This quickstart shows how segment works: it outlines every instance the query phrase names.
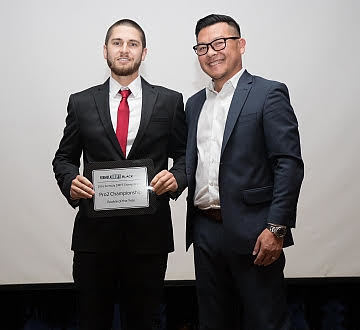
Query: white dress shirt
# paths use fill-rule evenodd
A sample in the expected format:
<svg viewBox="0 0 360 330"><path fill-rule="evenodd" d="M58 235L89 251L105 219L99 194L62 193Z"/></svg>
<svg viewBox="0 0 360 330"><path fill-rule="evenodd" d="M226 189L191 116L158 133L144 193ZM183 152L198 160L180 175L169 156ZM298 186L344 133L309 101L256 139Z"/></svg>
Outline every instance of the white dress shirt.
<svg viewBox="0 0 360 330"><path fill-rule="evenodd" d="M198 162L196 172L196 181L194 205L201 209L220 208L219 186L218 183L220 157L223 138L226 121L230 105L238 82L245 69L243 68L225 83L219 93L214 90L214 86L212 80L206 88L206 98L199 117L197 131L197 148Z"/></svg>
<svg viewBox="0 0 360 330"><path fill-rule="evenodd" d="M130 151L138 131L140 123L141 116L142 102L142 92L141 79L139 75L138 77L127 86L121 86L114 78L110 77L109 92L109 102L111 119L114 130L116 133L117 121L117 114L119 105L122 97L119 91L125 89L130 89L131 93L128 97L127 101L129 106L129 119L128 134L126 152L126 158Z"/></svg>

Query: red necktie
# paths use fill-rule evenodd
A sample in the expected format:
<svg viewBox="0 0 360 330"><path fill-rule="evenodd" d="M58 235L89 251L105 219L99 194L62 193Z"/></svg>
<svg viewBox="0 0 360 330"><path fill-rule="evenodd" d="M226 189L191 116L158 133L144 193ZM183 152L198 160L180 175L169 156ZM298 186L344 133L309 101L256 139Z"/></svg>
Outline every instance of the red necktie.
<svg viewBox="0 0 360 330"><path fill-rule="evenodd" d="M117 118L117 122L116 135L119 142L121 148L126 158L127 135L128 137L129 115L129 108L127 99L131 92L128 88L127 90L121 90L119 91L122 97L118 109Z"/></svg>

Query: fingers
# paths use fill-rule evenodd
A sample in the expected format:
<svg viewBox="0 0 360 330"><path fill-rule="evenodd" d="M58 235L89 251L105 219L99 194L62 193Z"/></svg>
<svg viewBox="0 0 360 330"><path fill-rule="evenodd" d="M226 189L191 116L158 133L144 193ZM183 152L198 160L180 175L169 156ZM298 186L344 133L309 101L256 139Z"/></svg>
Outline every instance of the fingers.
<svg viewBox="0 0 360 330"><path fill-rule="evenodd" d="M95 194L92 183L86 178L80 175L78 175L72 182L70 190L70 195L72 199L82 199L80 198L86 199L91 198Z"/></svg>
<svg viewBox="0 0 360 330"><path fill-rule="evenodd" d="M255 246L253 250L253 255L259 254L257 253L259 252L261 243L260 244L260 240L259 238L260 238L259 236L257 240Z"/></svg>
<svg viewBox="0 0 360 330"><path fill-rule="evenodd" d="M254 264L258 265L259 266L267 266L271 264L277 260L279 257L281 252L280 250L280 254L277 250L276 252L272 251L268 251L264 249L260 249L260 251L257 256L255 260L254 259Z"/></svg>
<svg viewBox="0 0 360 330"><path fill-rule="evenodd" d="M267 266L271 264L277 260L281 254L283 244L283 240L276 237L269 231L266 228L259 236L256 243L254 248L253 255L257 255L256 259L254 260L254 264L261 266Z"/></svg>
<svg viewBox="0 0 360 330"><path fill-rule="evenodd" d="M279 258L280 254L280 253L273 254L269 253L270 254L267 254L263 260L263 266L267 266L271 264L277 260Z"/></svg>
<svg viewBox="0 0 360 330"><path fill-rule="evenodd" d="M259 253L254 261L254 264L259 266L263 265L263 261L264 257L265 257L264 252L263 253L260 249L260 253Z"/></svg>
<svg viewBox="0 0 360 330"><path fill-rule="evenodd" d="M161 195L169 191L174 192L178 189L178 185L174 176L172 173L166 170L163 170L157 174L153 179L150 184L153 187L154 191L157 195Z"/></svg>

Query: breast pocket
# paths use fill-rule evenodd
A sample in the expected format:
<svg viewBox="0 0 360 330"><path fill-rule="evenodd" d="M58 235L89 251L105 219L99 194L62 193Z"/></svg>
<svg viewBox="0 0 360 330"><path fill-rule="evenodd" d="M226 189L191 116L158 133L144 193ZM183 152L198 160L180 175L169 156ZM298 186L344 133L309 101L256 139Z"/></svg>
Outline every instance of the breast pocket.
<svg viewBox="0 0 360 330"><path fill-rule="evenodd" d="M165 124L169 123L169 119L166 117L153 116L152 118L151 116L150 122L155 123L165 123Z"/></svg>

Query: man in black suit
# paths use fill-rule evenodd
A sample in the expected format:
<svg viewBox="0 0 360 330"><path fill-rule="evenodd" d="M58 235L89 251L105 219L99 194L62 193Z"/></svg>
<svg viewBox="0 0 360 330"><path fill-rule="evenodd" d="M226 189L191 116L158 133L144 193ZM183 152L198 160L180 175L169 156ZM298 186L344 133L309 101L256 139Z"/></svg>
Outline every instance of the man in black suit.
<svg viewBox="0 0 360 330"><path fill-rule="evenodd" d="M186 168L189 189L187 223L187 248L194 243L195 270L201 330L228 330L237 328L237 315L234 311L235 306L240 305L243 312L243 329L256 330L277 330L290 328L285 299L283 270L285 263L283 248L293 244L290 228L295 226L297 201L303 176L303 164L301 156L297 121L289 100L288 90L284 84L249 74L242 66L242 56L245 51L245 40L241 37L239 25L231 17L223 15L210 15L199 20L196 27L197 44L194 48L203 71L212 78L207 87L194 95L188 100L185 110L188 129Z"/></svg>
<svg viewBox="0 0 360 330"><path fill-rule="evenodd" d="M96 86L70 96L64 133L53 162L53 166L58 185L72 207L80 206L74 224L72 247L74 251L73 270L74 281L80 292L80 329L111 329L115 291L119 284L121 291L122 329L133 329L146 330L151 329L152 314L159 306L167 263L168 253L174 249L169 197L177 198L186 187L185 160L186 130L182 94L159 86L151 85L139 76L139 68L147 53L145 35L141 27L132 20L125 19L112 24L107 33L104 48L104 56L111 70L111 77L102 85ZM82 153L85 167L88 163L109 161L150 159L154 162L155 175L150 184L157 196L157 208L154 214L98 218L88 217L84 207L86 200L94 195L93 185L87 178L79 174L80 158ZM168 171L168 158L173 158L173 167ZM128 118L122 116L126 109Z"/></svg>

